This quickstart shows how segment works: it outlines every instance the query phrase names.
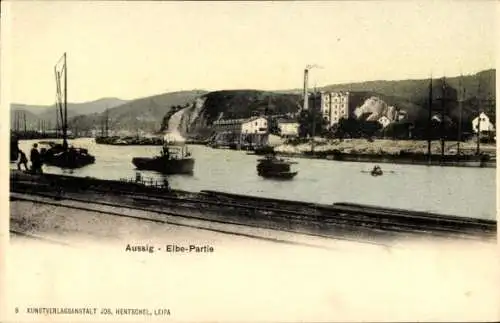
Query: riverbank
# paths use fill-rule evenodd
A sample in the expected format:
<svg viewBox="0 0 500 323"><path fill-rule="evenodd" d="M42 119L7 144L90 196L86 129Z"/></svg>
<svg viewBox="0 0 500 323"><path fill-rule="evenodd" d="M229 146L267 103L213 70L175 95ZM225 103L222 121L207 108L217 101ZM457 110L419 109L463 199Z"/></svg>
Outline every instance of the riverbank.
<svg viewBox="0 0 500 323"><path fill-rule="evenodd" d="M98 144L120 146L159 146L163 145L163 137L96 137L94 141ZM189 139L185 140L185 144L198 145L206 145L208 141L200 140Z"/></svg>
<svg viewBox="0 0 500 323"><path fill-rule="evenodd" d="M279 155L289 157L323 159L356 162L368 162L402 164L442 166L471 167L481 167L496 168L496 146L491 144L481 144L481 155L476 155L476 142L465 142L460 144L460 154L458 155L456 142L445 142L445 155L441 156L441 144L437 142L431 142L431 154L430 159L427 153L427 141L379 140L370 141L361 139L328 140L320 138L315 138L313 146L310 142L290 142L275 146L274 151Z"/></svg>

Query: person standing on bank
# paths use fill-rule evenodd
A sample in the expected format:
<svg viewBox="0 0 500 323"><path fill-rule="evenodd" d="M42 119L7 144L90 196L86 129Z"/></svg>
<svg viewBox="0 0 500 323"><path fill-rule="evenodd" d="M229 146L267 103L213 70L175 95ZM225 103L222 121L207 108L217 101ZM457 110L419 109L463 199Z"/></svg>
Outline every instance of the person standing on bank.
<svg viewBox="0 0 500 323"><path fill-rule="evenodd" d="M36 142L33 146L33 147L30 154L31 166L33 173L42 173L41 160L40 154L37 148L38 146Z"/></svg>
<svg viewBox="0 0 500 323"><path fill-rule="evenodd" d="M19 150L19 153L20 157L19 161L17 165L18 166L18 170L21 170L21 165L24 165L25 170L27 171L28 169L28 164L27 166L28 160L26 154L21 150Z"/></svg>

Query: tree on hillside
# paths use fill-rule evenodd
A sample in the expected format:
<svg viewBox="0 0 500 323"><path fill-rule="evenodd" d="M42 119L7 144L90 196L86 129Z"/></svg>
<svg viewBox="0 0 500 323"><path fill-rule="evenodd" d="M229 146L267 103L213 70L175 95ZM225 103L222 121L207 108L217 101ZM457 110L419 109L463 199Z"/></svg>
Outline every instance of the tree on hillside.
<svg viewBox="0 0 500 323"><path fill-rule="evenodd" d="M359 129L359 125L357 120L353 118L341 118L333 130L334 132L334 136L338 138L356 138L360 137Z"/></svg>
<svg viewBox="0 0 500 323"><path fill-rule="evenodd" d="M360 120L353 118L341 118L338 123L334 125L330 131L330 135L336 138L370 138L374 136L379 132L381 128L381 124L376 121L372 121Z"/></svg>

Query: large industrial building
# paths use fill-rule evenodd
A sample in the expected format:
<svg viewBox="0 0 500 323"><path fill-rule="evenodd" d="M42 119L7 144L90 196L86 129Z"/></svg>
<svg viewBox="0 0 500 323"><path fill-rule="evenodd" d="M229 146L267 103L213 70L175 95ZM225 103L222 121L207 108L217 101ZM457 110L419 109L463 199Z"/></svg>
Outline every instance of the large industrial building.
<svg viewBox="0 0 500 323"><path fill-rule="evenodd" d="M309 93L308 98L309 98L308 107L310 109L315 108L315 112L321 113L322 117L328 122L328 126L330 127L339 122L342 118L346 119L353 114L355 107L352 101L352 96L350 92L344 91L338 92L323 92Z"/></svg>
<svg viewBox="0 0 500 323"><path fill-rule="evenodd" d="M262 117L251 117L253 118L239 119L224 119L213 122L213 126L215 133L214 142L216 146L236 146L242 148L249 146L258 147L266 144L268 139L268 122L266 118Z"/></svg>

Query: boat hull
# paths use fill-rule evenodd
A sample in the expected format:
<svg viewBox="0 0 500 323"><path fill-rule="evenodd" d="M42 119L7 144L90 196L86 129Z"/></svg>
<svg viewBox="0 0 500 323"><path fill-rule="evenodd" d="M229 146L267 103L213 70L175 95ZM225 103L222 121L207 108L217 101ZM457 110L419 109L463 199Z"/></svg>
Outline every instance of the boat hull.
<svg viewBox="0 0 500 323"><path fill-rule="evenodd" d="M135 167L140 170L147 170L156 171L165 174L192 174L194 170L194 158L175 159L155 158L147 158L137 157L132 159L132 162Z"/></svg>
<svg viewBox="0 0 500 323"><path fill-rule="evenodd" d="M42 156L43 162L44 164L57 167L69 169L75 169L84 167L91 164L95 163L95 157L91 155L85 154L72 154L68 152L64 152L57 154L46 154Z"/></svg>
<svg viewBox="0 0 500 323"><path fill-rule="evenodd" d="M258 175L264 178L274 179L278 179L287 180L292 179L299 173L297 172L259 172Z"/></svg>

